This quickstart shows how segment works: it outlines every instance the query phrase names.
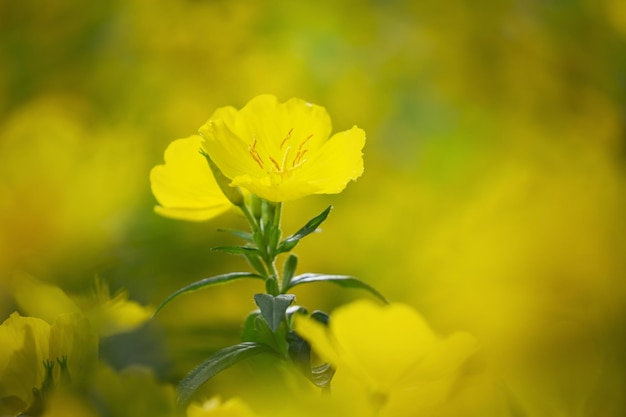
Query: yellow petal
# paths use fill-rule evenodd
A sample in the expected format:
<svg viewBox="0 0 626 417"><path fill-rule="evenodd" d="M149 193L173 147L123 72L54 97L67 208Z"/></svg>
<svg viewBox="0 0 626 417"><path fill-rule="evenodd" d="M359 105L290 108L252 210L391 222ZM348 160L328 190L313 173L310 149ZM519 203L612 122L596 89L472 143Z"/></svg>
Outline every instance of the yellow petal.
<svg viewBox="0 0 626 417"><path fill-rule="evenodd" d="M55 374L55 380L62 383L67 375L61 375L65 372L67 372L73 384L79 384L88 378L98 362L98 337L94 331L88 319L79 313L60 315L52 325L50 331L49 352L48 356L52 361L57 361L54 368ZM60 362L66 360L67 371L62 371Z"/></svg>
<svg viewBox="0 0 626 417"><path fill-rule="evenodd" d="M200 154L202 138L198 134L184 139L179 139L172 142L165 151L165 164L154 167L150 174L152 192L160 205L155 208L156 212L164 216L178 219L198 221L207 220L219 215L231 208L232 204L223 194L215 180L205 157Z"/></svg>
<svg viewBox="0 0 626 417"><path fill-rule="evenodd" d="M299 178L290 178L286 180L278 180L272 181L271 175L260 177L253 177L249 175L242 175L233 179L231 185L247 189L250 192L266 200L276 202L281 202L298 199L311 194L321 193L321 188L314 184L300 181Z"/></svg>
<svg viewBox="0 0 626 417"><path fill-rule="evenodd" d="M260 167L251 154L249 148L253 143L253 133L247 133L248 125L240 121L239 114L235 108L229 106L217 109L211 117L198 131L204 140L202 146L226 177L231 179L242 173L254 173L258 175L262 172Z"/></svg>
<svg viewBox="0 0 626 417"><path fill-rule="evenodd" d="M120 333L131 331L150 319L154 310L153 308L143 306L136 302L128 300L128 293L121 291L111 297L107 293L106 298L99 299L95 304L85 310L85 314L97 332L102 337L109 336Z"/></svg>
<svg viewBox="0 0 626 417"><path fill-rule="evenodd" d="M58 287L36 279L25 273L18 273L13 278L14 297L23 312L30 316L37 317L43 319L51 325L59 315L80 312L79 307Z"/></svg>
<svg viewBox="0 0 626 417"><path fill-rule="evenodd" d="M280 103L272 95L261 95L253 99L239 111L231 107L219 108L200 130L200 134L205 138L204 148L224 174L232 180L231 185L241 187L265 199L278 202L296 199L313 193L337 193L344 189L347 183L361 175L363 167L361 150L364 144L365 134L358 128L336 135L328 142L331 126L331 121L325 109L296 98Z"/></svg>
<svg viewBox="0 0 626 417"><path fill-rule="evenodd" d="M44 378L45 370L42 362L48 359L50 325L42 319L30 317L22 317L18 313L14 313L0 325L0 376L0 415L16 415L28 408L33 400L33 388L39 388Z"/></svg>
<svg viewBox="0 0 626 417"><path fill-rule="evenodd" d="M327 327L316 320L305 316L299 315L295 317L294 324L294 330L311 345L316 353L323 361L331 363L335 368L339 363L339 358L333 342L332 338Z"/></svg>
<svg viewBox="0 0 626 417"><path fill-rule="evenodd" d="M337 345L345 355L342 361L351 365L351 372L366 373L372 381L376 381L377 388L383 391L392 388L414 364L425 356L437 339L425 320L411 307L401 304L379 305L367 300L361 300L337 309L331 318L330 326Z"/></svg>
<svg viewBox="0 0 626 417"><path fill-rule="evenodd" d="M364 169L363 164L362 150L365 144L365 132L356 126L351 129L335 134L320 148L317 154L311 156L309 163L303 165L298 174L298 180L318 187L317 194L333 194L342 192L351 180L355 180L362 175Z"/></svg>

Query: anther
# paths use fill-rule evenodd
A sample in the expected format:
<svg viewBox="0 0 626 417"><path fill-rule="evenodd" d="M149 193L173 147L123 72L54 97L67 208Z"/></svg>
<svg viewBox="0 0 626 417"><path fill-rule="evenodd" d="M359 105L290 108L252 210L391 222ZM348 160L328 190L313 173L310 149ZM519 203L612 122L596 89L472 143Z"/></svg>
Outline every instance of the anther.
<svg viewBox="0 0 626 417"><path fill-rule="evenodd" d="M249 152L252 157L255 161L260 167L262 169L264 169L264 165L261 157L256 149L257 140L255 135L253 139L253 141L252 145L248 145Z"/></svg>
<svg viewBox="0 0 626 417"><path fill-rule="evenodd" d="M279 148L281 151L283 147L287 140L290 138L293 131L293 128L291 128L285 137L282 141L279 147Z"/></svg>
<svg viewBox="0 0 626 417"><path fill-rule="evenodd" d="M272 162L276 169L279 173L283 171L282 170L280 166L274 158L270 156L269 158L271 162Z"/></svg>

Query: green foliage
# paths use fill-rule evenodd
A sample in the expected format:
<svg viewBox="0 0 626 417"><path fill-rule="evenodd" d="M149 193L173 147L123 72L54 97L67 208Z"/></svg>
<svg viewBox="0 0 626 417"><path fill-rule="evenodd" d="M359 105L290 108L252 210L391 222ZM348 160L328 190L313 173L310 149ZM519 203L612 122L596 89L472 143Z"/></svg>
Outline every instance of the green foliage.
<svg viewBox="0 0 626 417"><path fill-rule="evenodd" d="M288 252L294 248L298 244L301 239L310 234L316 231L319 226L325 221L331 210L333 206L329 206L321 213L307 222L304 226L295 233L282 241L279 245L277 249L278 253Z"/></svg>
<svg viewBox="0 0 626 417"><path fill-rule="evenodd" d="M160 312L160 310L180 295L187 293L192 292L211 286L225 283L236 280L249 278L258 279L262 279L263 277L255 273L245 272L235 272L231 273L228 273L207 278L197 281L182 288L169 295L165 300L161 302L154 312L154 317Z"/></svg>
<svg viewBox="0 0 626 417"><path fill-rule="evenodd" d="M242 337L243 343L219 351L193 370L179 385L179 402L186 403L198 387L223 370L252 355L264 352L272 352L279 358L294 363L310 381L320 387L328 387L335 371L327 364L312 366L310 345L293 331L292 319L295 314L306 314L307 310L300 306L292 306L295 296L285 292L298 285L319 282L331 282L345 288L365 289L383 301L387 301L377 290L354 277L348 276L308 273L295 276L299 257L290 253L283 265L282 281L276 266L276 256L291 250L305 237L316 231L330 213L332 205L310 220L295 233L280 242L281 232L280 222L282 205L261 199L252 195L240 207L250 224L251 232L232 230L226 231L244 240L246 244L242 246L218 246L211 250L244 257L256 272L241 272L219 275L196 282L173 293L158 306L156 313L179 295L213 285L246 278L264 279L267 293L254 295L254 300L259 309L251 313L244 322ZM328 324L328 314L316 310L311 316L324 324Z"/></svg>
<svg viewBox="0 0 626 417"><path fill-rule="evenodd" d="M254 299L261 312L262 316L267 322L271 330L275 332L285 317L286 312L291 303L295 300L295 296L290 294L282 294L275 296L267 294L255 294Z"/></svg>
<svg viewBox="0 0 626 417"><path fill-rule="evenodd" d="M387 304L387 299L378 291L368 284L354 277L341 275L333 275L310 273L305 273L292 278L285 288L285 291L290 289L298 285L317 282L328 282L333 283L345 288L357 288L366 290Z"/></svg>
<svg viewBox="0 0 626 417"><path fill-rule="evenodd" d="M242 342L242 343L220 350L190 372L178 385L178 403L182 405L186 404L191 398L194 393L200 386L220 372L245 359L258 354L270 352L270 348L266 345L252 342Z"/></svg>

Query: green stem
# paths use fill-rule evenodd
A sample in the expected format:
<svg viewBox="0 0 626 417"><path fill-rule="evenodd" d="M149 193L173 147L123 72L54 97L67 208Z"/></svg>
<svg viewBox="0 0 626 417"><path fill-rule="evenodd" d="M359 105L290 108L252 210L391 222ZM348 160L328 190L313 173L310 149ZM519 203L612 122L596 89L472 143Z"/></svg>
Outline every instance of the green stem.
<svg viewBox="0 0 626 417"><path fill-rule="evenodd" d="M282 207L282 203L273 203L262 199L262 205L261 216L255 216L247 205L241 205L242 211L250 224L253 234L256 246L262 253L261 259L266 268L267 274L264 276L266 284L266 292L271 295L275 296L280 294L280 276L275 263L277 246L281 236L280 224Z"/></svg>
<svg viewBox="0 0 626 417"><path fill-rule="evenodd" d="M254 235L258 230L259 229L257 220L255 218L250 211L247 205L243 203L240 207L251 227L251 228Z"/></svg>

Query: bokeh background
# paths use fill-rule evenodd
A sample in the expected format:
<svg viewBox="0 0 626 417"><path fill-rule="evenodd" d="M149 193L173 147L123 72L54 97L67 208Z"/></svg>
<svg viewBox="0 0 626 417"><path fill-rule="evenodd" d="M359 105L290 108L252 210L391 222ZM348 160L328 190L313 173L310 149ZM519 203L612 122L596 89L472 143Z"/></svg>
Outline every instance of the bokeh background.
<svg viewBox="0 0 626 417"><path fill-rule="evenodd" d="M216 229L246 227L243 219L233 212L206 223L188 223L157 217L147 175L171 140L194 134L217 106L240 106L259 93L273 93L283 100L297 96L328 108L336 132L357 125L366 131L365 174L338 196L314 196L285 205L285 231L292 232L331 203L335 207L322 232L304 240L295 251L300 257L299 271L353 274L374 285L391 299L418 307L439 333L468 330L480 339L484 360L524 416L617 416L626 414L626 307L626 189L626 4L621 0L516 0L380 1L186 0L42 1L0 1L0 319L15 309L8 283L15 274L25 272L76 294L88 291L97 276L107 281L114 290L126 288L132 299L153 306L177 288L204 277L245 268L243 260L210 251L210 247L236 241ZM118 368L137 362L151 366L162 380L174 382L214 350L237 341L240 321L254 306L251 295L262 290L259 284L237 283L192 294L168 306L159 318L134 332L102 341L102 355ZM296 291L299 304L326 310L367 294L323 285ZM484 389L468 393L463 407L481 409Z"/></svg>

